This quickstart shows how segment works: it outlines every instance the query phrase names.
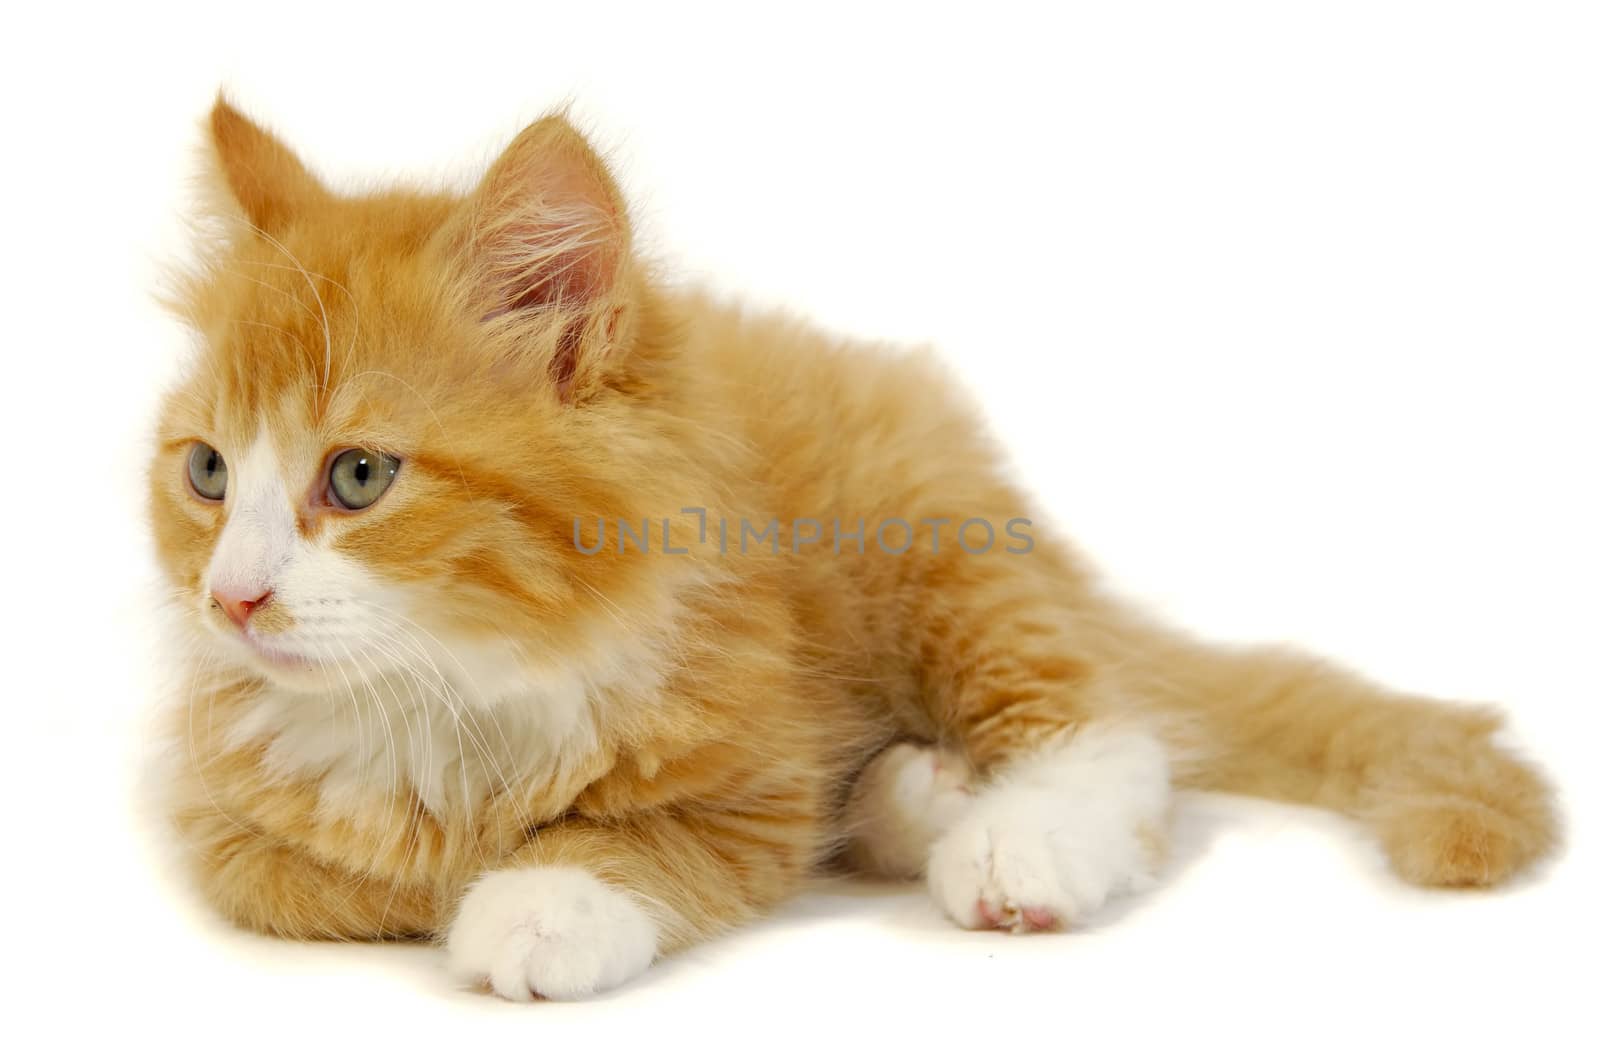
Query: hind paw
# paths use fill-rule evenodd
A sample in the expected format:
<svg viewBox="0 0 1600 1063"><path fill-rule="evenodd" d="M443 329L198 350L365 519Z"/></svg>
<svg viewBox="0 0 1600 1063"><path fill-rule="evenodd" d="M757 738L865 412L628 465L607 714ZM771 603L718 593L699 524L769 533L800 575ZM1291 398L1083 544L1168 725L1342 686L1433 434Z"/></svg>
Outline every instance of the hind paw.
<svg viewBox="0 0 1600 1063"><path fill-rule="evenodd" d="M851 836L848 856L857 868L887 877L914 878L923 872L933 842L963 814L974 800L971 770L962 757L943 749L904 743L889 747L867 766L854 788L847 813Z"/></svg>

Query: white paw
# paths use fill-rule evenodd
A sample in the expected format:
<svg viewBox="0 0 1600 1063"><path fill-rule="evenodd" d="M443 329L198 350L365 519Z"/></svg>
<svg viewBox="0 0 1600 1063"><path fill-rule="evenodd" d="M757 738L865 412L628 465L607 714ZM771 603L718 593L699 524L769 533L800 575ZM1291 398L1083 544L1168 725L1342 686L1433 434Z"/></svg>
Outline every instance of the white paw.
<svg viewBox="0 0 1600 1063"><path fill-rule="evenodd" d="M467 892L446 939L449 969L455 978L478 984L487 983L499 996L523 1002L538 997L559 1000L578 999L615 986L648 969L657 951L657 930L651 918L626 894L578 868L555 866L493 871L476 882Z"/></svg>
<svg viewBox="0 0 1600 1063"><path fill-rule="evenodd" d="M974 801L970 768L960 756L941 748L904 743L889 747L866 766L853 789L845 820L850 836L849 858L858 869L889 877L915 877L923 874L933 842L958 820Z"/></svg>
<svg viewBox="0 0 1600 1063"><path fill-rule="evenodd" d="M1061 929L1084 922L1112 896L1149 885L1160 857L1170 795L1167 760L1161 745L1147 733L1105 725L1086 725L1062 748L1013 764L934 845L928 868L929 890L952 919L966 928L1002 928L1018 931Z"/></svg>

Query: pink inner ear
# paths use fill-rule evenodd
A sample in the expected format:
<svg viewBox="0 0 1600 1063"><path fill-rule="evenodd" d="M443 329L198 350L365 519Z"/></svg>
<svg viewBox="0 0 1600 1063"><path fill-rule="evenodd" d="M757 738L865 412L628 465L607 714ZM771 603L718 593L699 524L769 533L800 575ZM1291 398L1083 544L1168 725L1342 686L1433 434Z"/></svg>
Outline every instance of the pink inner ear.
<svg viewBox="0 0 1600 1063"><path fill-rule="evenodd" d="M572 400L574 390L582 328L581 321L574 321L568 325L560 340L556 355L550 366L550 374L562 403Z"/></svg>
<svg viewBox="0 0 1600 1063"><path fill-rule="evenodd" d="M485 317L496 317L506 313L560 304L574 307L603 295L614 282L618 255L609 225L602 216L583 217L571 207L518 218L495 234L495 241L485 249L495 307Z"/></svg>
<svg viewBox="0 0 1600 1063"><path fill-rule="evenodd" d="M561 119L547 119L526 130L494 166L480 191L476 244L492 308L486 319L521 310L559 305L576 306L598 298L613 286L627 239L619 201L602 166L577 133Z"/></svg>

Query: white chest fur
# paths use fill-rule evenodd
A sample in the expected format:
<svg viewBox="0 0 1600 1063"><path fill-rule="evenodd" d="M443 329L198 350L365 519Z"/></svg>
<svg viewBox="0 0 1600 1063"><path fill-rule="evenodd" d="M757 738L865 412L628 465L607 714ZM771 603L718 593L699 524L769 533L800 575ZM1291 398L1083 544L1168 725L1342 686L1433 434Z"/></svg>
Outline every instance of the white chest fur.
<svg viewBox="0 0 1600 1063"><path fill-rule="evenodd" d="M492 791L529 792L565 774L596 751L600 730L597 714L616 704L621 685L636 687L655 671L643 661L612 661L602 670L573 666L540 671L532 668L509 646L481 646L444 664L410 672L355 676L324 694L268 688L234 721L226 736L229 747L264 744L266 769L283 778L318 778L322 808L332 817L371 807L374 795L412 796L432 812L475 807Z"/></svg>

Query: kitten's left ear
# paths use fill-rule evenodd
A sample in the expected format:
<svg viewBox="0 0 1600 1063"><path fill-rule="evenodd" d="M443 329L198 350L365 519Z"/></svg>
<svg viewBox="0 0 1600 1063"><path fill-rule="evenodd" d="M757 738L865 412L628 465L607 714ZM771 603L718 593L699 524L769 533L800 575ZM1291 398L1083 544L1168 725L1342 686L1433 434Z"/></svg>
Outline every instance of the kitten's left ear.
<svg viewBox="0 0 1600 1063"><path fill-rule="evenodd" d="M554 334L550 374L563 401L572 401L605 374L607 360L615 357L631 326L633 283L629 228L622 198L606 166L580 133L561 115L551 115L526 128L492 166L466 205L461 245L476 314L497 329L525 329Z"/></svg>

